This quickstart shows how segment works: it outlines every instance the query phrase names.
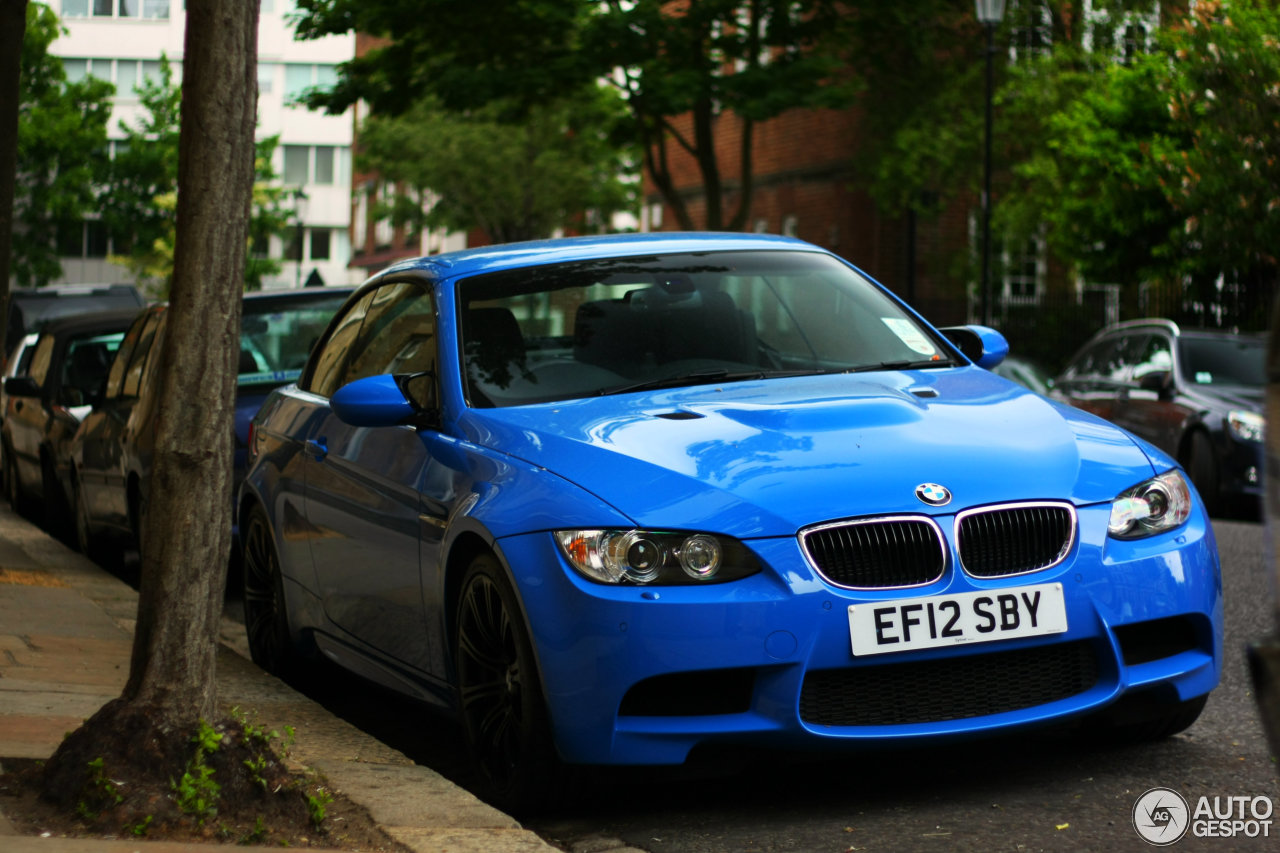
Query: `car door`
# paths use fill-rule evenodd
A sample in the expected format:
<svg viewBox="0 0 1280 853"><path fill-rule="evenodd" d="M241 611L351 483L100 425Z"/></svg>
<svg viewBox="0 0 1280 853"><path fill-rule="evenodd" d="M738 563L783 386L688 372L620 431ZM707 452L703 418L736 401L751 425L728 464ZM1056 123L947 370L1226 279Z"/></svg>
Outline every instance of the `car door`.
<svg viewBox="0 0 1280 853"><path fill-rule="evenodd" d="M430 293L421 283L389 283L367 294L338 324L317 357L315 373L307 385L318 398L316 413L304 419L304 504L317 586L327 618L346 632L392 658L425 670L430 652L421 585L420 542L424 526L420 494L428 468L428 455L416 429L410 426L379 428L355 427L342 422L330 411L326 400L341 386L359 378L387 373L415 373L433 369L435 361L434 309Z"/></svg>
<svg viewBox="0 0 1280 853"><path fill-rule="evenodd" d="M124 441L141 393L142 381L165 313L162 306L141 314L126 333L109 371L103 398L80 427L78 473L82 501L95 526L109 527L123 534L129 530L126 489L129 472L124 451Z"/></svg>
<svg viewBox="0 0 1280 853"><path fill-rule="evenodd" d="M1156 332L1143 336L1135 336L1130 350L1132 362L1128 384L1128 393L1117 405L1113 421L1176 457L1182 426L1190 413L1177 402L1173 389L1175 385L1173 347L1172 339L1164 333Z"/></svg>
<svg viewBox="0 0 1280 853"><path fill-rule="evenodd" d="M45 402L46 386L52 373L58 341L53 334L42 334L36 343L27 376L32 381L27 387L33 394L8 394L4 428L7 444L6 452L12 452L18 481L25 490L37 489L41 484L40 447L49 413Z"/></svg>

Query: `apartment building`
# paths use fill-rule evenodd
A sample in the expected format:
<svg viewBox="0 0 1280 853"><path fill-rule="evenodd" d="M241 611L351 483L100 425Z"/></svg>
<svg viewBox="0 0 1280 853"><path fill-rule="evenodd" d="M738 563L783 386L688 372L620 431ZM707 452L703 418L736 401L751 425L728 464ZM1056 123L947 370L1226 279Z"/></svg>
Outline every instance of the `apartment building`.
<svg viewBox="0 0 1280 853"><path fill-rule="evenodd" d="M335 80L337 65L355 55L355 36L335 36L313 41L297 41L288 16L293 10L293 0L261 0L258 53L258 138L280 136L273 168L287 189L297 228L283 239L272 239L268 255L284 259L281 272L263 282L266 289L297 287L307 283L342 284L361 281L362 271L349 268L352 200L352 113L332 116L288 104L300 91ZM184 0L47 0L68 31L52 45L51 52L62 58L69 78L89 74L114 82L116 93L109 137L114 141L123 138L119 122L134 123L144 111L133 88L160 72L160 57L167 57L180 81L186 20ZM91 219L85 223L77 254L74 236L64 241L63 276L58 283L115 282L127 280L128 272L106 260L113 249L104 229Z"/></svg>

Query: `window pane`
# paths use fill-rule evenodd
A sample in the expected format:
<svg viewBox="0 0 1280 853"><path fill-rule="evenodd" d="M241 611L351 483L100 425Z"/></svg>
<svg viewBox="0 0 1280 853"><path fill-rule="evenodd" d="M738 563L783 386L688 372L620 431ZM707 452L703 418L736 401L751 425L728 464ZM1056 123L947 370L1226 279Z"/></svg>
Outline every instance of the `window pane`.
<svg viewBox="0 0 1280 853"><path fill-rule="evenodd" d="M83 256L83 222L59 224L57 232L57 238L58 254L63 257L79 258Z"/></svg>
<svg viewBox="0 0 1280 853"><path fill-rule="evenodd" d="M316 85L322 88L332 88L337 82L337 73L336 66L330 65L320 65L316 67Z"/></svg>
<svg viewBox="0 0 1280 853"><path fill-rule="evenodd" d="M62 7L63 17L83 17L88 15L89 9L89 5L88 0L63 0Z"/></svg>
<svg viewBox="0 0 1280 853"><path fill-rule="evenodd" d="M283 183L290 185L302 185L308 183L309 171L309 148L305 146L285 145L284 150L284 164Z"/></svg>
<svg viewBox="0 0 1280 853"><path fill-rule="evenodd" d="M93 0L93 13L95 16L108 17L113 17L113 0Z"/></svg>
<svg viewBox="0 0 1280 853"><path fill-rule="evenodd" d="M169 19L169 0L143 0L142 11L142 17L154 19Z"/></svg>
<svg viewBox="0 0 1280 853"><path fill-rule="evenodd" d="M331 247L330 249L331 235L329 229L313 229L311 232L311 252L310 256L312 260L321 261L330 259Z"/></svg>
<svg viewBox="0 0 1280 853"><path fill-rule="evenodd" d="M276 65L268 63L259 63L257 70L257 77L259 93L270 93L273 89Z"/></svg>
<svg viewBox="0 0 1280 853"><path fill-rule="evenodd" d="M138 16L139 10L139 5L138 0L119 0L118 11L119 17L134 17Z"/></svg>
<svg viewBox="0 0 1280 853"><path fill-rule="evenodd" d="M76 82L81 80L86 76L89 62L85 59L73 59L65 58L62 60L64 69L68 82Z"/></svg>
<svg viewBox="0 0 1280 853"><path fill-rule="evenodd" d="M315 171L314 182L318 184L334 184L335 172L335 149L331 146L316 146L315 151Z"/></svg>
<svg viewBox="0 0 1280 853"><path fill-rule="evenodd" d="M138 72L138 63L134 60L118 60L116 82L118 97L127 98L137 98L135 90L139 85Z"/></svg>
<svg viewBox="0 0 1280 853"><path fill-rule="evenodd" d="M157 61L142 61L142 77L146 82L159 85L162 81L161 68L161 64Z"/></svg>
<svg viewBox="0 0 1280 853"><path fill-rule="evenodd" d="M286 98L293 98L312 85L312 65L285 64L285 92Z"/></svg>

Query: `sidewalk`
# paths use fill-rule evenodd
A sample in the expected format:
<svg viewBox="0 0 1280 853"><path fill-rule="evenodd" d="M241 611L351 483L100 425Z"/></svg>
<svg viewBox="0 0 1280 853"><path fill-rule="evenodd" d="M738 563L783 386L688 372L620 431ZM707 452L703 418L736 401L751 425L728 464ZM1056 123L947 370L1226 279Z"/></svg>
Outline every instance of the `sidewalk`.
<svg viewBox="0 0 1280 853"><path fill-rule="evenodd" d="M134 589L0 505L0 758L48 758L66 734L108 701L119 696L127 678L137 597ZM321 771L338 790L369 810L376 822L398 841L420 853L551 853L556 850L512 819L436 773L358 730L248 661L241 626L227 622L217 666L219 701L249 709L269 728L295 727L296 737L289 753L294 760ZM209 853L218 845L17 836L0 814L0 849L13 853Z"/></svg>

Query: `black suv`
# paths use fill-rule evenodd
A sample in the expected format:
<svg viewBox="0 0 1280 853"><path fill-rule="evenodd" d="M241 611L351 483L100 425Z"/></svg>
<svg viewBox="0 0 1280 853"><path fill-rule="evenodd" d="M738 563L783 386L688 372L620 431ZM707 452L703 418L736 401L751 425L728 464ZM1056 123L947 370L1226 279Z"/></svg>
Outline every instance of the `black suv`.
<svg viewBox="0 0 1280 853"><path fill-rule="evenodd" d="M1052 396L1110 420L1172 455L1184 467L1211 511L1224 509L1225 499L1241 496L1261 498L1263 461L1263 408L1266 342L1264 336L1181 328L1171 320L1147 319L1121 323L1101 331L1072 358L1064 372L1056 379Z"/></svg>

